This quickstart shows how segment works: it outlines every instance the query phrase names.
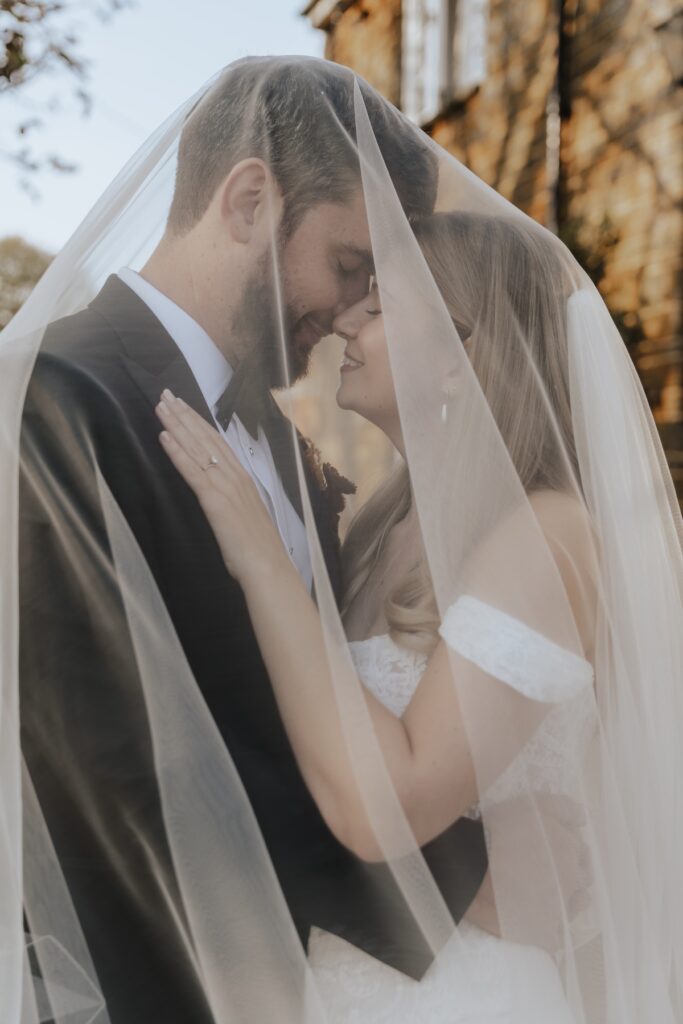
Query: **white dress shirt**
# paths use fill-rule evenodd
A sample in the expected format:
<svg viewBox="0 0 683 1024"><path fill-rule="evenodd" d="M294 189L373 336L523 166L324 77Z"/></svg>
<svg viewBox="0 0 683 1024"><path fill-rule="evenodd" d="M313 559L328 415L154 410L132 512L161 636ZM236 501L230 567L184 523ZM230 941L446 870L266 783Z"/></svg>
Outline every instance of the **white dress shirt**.
<svg viewBox="0 0 683 1024"><path fill-rule="evenodd" d="M162 324L183 355L214 418L218 432L228 444L252 479L281 536L283 543L309 591L312 583L312 571L305 528L299 516L286 495L263 428L259 426L257 440L252 437L236 415L232 416L228 429L224 431L215 419L215 407L232 377L233 369L222 353L203 328L185 311L136 272L124 267L117 273L121 280L138 295Z"/></svg>

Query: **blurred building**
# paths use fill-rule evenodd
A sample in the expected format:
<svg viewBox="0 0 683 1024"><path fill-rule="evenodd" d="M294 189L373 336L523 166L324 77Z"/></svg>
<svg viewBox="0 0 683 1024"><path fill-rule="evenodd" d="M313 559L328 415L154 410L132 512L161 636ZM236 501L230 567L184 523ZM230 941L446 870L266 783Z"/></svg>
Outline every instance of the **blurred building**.
<svg viewBox="0 0 683 1024"><path fill-rule="evenodd" d="M303 12L326 36L326 57L352 67L489 184L537 220L560 234L599 286L628 345L653 409L679 493L683 497L683 48L683 0L424 0L312 0Z"/></svg>

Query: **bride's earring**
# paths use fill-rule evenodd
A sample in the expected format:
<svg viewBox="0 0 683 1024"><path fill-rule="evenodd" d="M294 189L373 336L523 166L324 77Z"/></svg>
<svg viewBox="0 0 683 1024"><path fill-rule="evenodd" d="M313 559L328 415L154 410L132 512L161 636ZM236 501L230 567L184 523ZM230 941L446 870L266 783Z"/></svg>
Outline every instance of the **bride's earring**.
<svg viewBox="0 0 683 1024"><path fill-rule="evenodd" d="M459 367L448 372L441 386L442 393L444 397L441 409L441 419L444 424L447 422L448 414L448 404L457 394L460 384L463 367ZM463 344L465 352L469 354L469 338Z"/></svg>
<svg viewBox="0 0 683 1024"><path fill-rule="evenodd" d="M458 380L459 372L455 370L448 373L443 382L441 388L444 398L441 410L441 419L444 424L447 422L448 414L448 404L451 399L455 397L458 389Z"/></svg>

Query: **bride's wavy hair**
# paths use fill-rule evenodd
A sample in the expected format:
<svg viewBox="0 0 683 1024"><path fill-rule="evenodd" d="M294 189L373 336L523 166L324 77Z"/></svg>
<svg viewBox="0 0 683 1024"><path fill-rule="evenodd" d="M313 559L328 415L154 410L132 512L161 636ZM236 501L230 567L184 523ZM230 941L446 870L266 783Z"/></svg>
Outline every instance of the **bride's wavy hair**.
<svg viewBox="0 0 683 1024"><path fill-rule="evenodd" d="M575 286L555 239L544 229L521 220L474 213L454 212L416 218L412 225L433 277L467 350L471 364L526 493L572 489L579 479L572 425L568 377L566 321L567 300ZM412 497L408 467L402 462L355 515L343 544L343 616L365 585L384 550L388 533L410 511ZM405 646L428 652L436 645L440 620L424 552L388 595L384 611L393 638ZM497 301L496 296L505 295L505 302Z"/></svg>

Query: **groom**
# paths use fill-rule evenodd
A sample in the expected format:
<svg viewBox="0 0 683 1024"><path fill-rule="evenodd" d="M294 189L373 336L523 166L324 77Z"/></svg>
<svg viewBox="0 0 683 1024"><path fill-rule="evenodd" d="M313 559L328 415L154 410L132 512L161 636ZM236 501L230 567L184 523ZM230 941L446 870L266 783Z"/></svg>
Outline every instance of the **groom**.
<svg viewBox="0 0 683 1024"><path fill-rule="evenodd" d="M191 113L181 137L175 191L164 237L140 274L126 268L109 280L87 309L50 325L34 370L24 408L20 508L21 606L21 703L23 752L93 960L112 1024L210 1024L212 1017L173 911L181 902L166 840L135 655L112 563L94 467L105 478L152 572L187 660L246 790L303 945L313 924L335 933L417 979L432 958L386 867L362 863L337 842L323 821L300 775L282 724L238 585L228 576L215 541L194 497L160 450L154 407L167 386L215 425L250 474L307 586L312 577L288 425L268 393L287 377L277 342L283 326L290 380L304 376L312 349L330 330L334 316L364 295L373 263L357 161L342 129L353 134L353 78L330 63L284 59L248 59L231 67ZM436 167L389 107L368 89L364 97L374 133L407 215L431 211L436 197ZM424 849L437 881L443 864L444 894L457 921L474 899L487 866L481 827L463 819ZM305 463L311 502L333 586L339 586L337 500L331 481ZM284 325L277 305L271 243L275 223Z"/></svg>

